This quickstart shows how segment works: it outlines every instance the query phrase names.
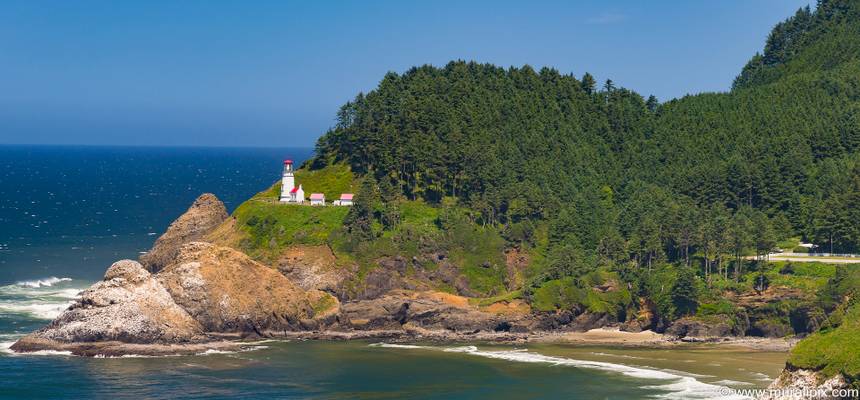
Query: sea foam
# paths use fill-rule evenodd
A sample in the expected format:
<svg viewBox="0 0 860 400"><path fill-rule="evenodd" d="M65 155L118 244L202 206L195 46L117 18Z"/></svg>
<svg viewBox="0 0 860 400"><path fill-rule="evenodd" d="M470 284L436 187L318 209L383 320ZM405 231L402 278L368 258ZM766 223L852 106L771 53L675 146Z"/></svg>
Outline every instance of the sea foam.
<svg viewBox="0 0 860 400"><path fill-rule="evenodd" d="M61 278L53 277L48 278L33 280L22 281L16 283L17 286L33 288L50 287L57 283L69 281L73 279L65 277Z"/></svg>
<svg viewBox="0 0 860 400"><path fill-rule="evenodd" d="M51 277L42 279L25 281L0 287L0 314L20 314L39 319L54 319L70 306L83 288L69 287L70 283L58 284L72 281L72 278L63 278Z"/></svg>
<svg viewBox="0 0 860 400"><path fill-rule="evenodd" d="M612 373L616 373L633 378L666 382L660 384L644 386L644 388L669 392L657 397L671 399L709 399L738 400L751 398L733 394L724 386L705 383L698 380L691 374L678 371L670 371L605 362L574 359L540 354L524 349L502 350L482 350L475 346L464 346L441 348L437 347L380 343L370 345L376 347L407 349L434 349L452 353L461 353L488 358L527 363L538 363L559 366L566 366L596 370Z"/></svg>

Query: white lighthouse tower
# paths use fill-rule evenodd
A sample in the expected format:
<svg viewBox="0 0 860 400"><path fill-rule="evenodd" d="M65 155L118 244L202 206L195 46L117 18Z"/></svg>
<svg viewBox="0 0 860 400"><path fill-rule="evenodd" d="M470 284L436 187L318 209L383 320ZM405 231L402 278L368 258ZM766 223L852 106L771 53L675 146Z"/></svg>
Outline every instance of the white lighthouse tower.
<svg viewBox="0 0 860 400"><path fill-rule="evenodd" d="M304 192L301 186L295 187L295 179L293 169L293 161L289 159L284 161L284 167L282 177L282 187L280 197L280 202L301 203L304 201Z"/></svg>

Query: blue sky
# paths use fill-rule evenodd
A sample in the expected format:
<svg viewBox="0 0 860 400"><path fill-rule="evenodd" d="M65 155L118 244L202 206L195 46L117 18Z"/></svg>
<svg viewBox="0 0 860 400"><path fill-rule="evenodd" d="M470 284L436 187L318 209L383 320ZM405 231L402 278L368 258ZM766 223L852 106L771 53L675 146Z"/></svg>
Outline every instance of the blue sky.
<svg viewBox="0 0 860 400"><path fill-rule="evenodd" d="M727 90L744 63L762 47L771 27L810 1L786 0L734 1L428 1L234 2L216 1L4 1L0 6L0 143L59 144L256 146L310 146L331 125L337 108L360 91L371 91L387 71L401 72L416 64L442 65L453 59L475 60L505 66L549 66L580 77L585 71L646 95L655 94L662 101L692 93Z"/></svg>

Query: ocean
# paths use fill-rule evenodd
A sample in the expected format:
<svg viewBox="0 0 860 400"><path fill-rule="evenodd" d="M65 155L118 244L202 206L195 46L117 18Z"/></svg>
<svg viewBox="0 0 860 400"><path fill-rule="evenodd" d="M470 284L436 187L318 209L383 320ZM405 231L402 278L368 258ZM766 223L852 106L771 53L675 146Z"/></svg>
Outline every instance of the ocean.
<svg viewBox="0 0 860 400"><path fill-rule="evenodd" d="M17 338L44 325L61 313L82 289L99 280L110 263L123 258L137 258L200 193L213 192L231 209L278 180L283 159L306 160L312 149L294 148L256 149L0 146L0 398L303 398L342 399L412 398L499 399L542 398L552 399L735 398L725 388L763 388L781 370L786 354L710 348L694 348L679 350L561 345L431 344L394 344L381 342L263 341L248 344L242 352L207 352L192 356L157 357L85 358L52 352L25 355L13 354L8 349Z"/></svg>

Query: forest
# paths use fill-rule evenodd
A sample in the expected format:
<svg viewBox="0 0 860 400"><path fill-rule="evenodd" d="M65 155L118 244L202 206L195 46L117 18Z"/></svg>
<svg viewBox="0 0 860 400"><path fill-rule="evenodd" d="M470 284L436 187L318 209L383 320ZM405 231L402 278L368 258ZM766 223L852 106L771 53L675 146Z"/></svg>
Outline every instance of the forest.
<svg viewBox="0 0 860 400"><path fill-rule="evenodd" d="M473 210L476 222L511 226L567 215L577 225L600 227L595 232L571 232L588 251L615 241L626 257L642 261L656 257L678 259L694 248L706 248L705 227L731 217L740 232L758 228L781 236L794 233L828 248L832 237L835 252L852 252L860 248L860 235L841 223L850 220L858 184L856 148L860 145L860 77L855 57L860 51L828 51L857 45L856 37L843 44L841 32L860 28L856 5L848 2L823 2L814 14L807 7L774 29L762 55L753 56L729 93L706 93L662 103L607 81L599 86L588 72L580 78L548 68L505 68L456 60L443 67L417 66L402 74L388 73L373 92L358 96L339 110L337 126L319 140L316 163L345 158L356 171L368 172L402 196L437 201L452 195ZM659 220L668 226L652 227Z"/></svg>
<svg viewBox="0 0 860 400"><path fill-rule="evenodd" d="M853 1L821 1L814 10L807 7L773 28L762 52L751 57L728 92L695 94L663 102L607 81L599 84L589 72L579 77L549 68L505 67L455 60L442 67L426 65L385 75L375 90L358 95L339 109L336 125L318 140L311 170L345 162L366 179L345 222L356 239L368 241L398 225L398 201L418 200L441 206L456 204L471 224L497 229L511 247L543 249L542 267L532 270L525 291L534 303L538 290L567 281L573 286L594 271L610 271L637 285L647 295L652 270L671 264L676 277L667 313L677 316L695 312L695 285L742 280L748 269L764 269L760 264L779 243L798 238L816 244L819 252L860 253L860 89L860 5Z"/></svg>

